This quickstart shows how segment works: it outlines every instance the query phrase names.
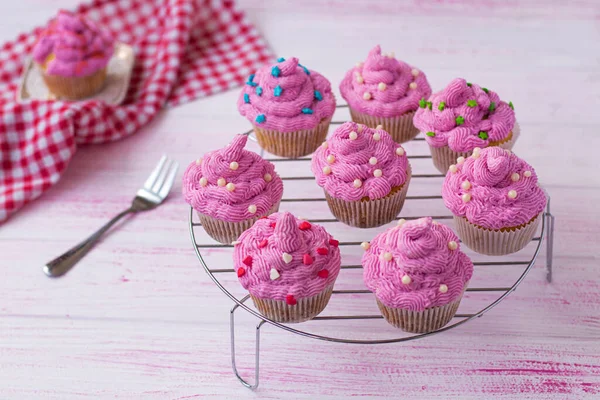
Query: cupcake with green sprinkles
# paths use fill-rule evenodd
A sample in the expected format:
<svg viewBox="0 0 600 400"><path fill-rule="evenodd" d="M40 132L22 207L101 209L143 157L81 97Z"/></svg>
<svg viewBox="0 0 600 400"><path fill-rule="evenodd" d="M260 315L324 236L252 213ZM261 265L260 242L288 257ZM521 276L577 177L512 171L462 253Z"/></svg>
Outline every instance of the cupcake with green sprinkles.
<svg viewBox="0 0 600 400"><path fill-rule="evenodd" d="M238 100L238 111L251 122L260 146L268 152L282 157L295 158L313 153L326 138L329 125L335 109L335 98L331 90L331 84L326 78L302 65L297 58L279 58L276 64L266 66L249 76Z"/></svg>
<svg viewBox="0 0 600 400"><path fill-rule="evenodd" d="M469 82L461 78L456 78L443 90L434 94L428 99L422 98L419 105L419 109L414 116L414 125L423 133L430 148L434 164L440 172L446 173L451 165L455 164L460 156L465 158L470 156L475 148L483 148L495 146L510 150L518 138L520 130L515 118L513 103L500 100L498 94L488 89Z"/></svg>

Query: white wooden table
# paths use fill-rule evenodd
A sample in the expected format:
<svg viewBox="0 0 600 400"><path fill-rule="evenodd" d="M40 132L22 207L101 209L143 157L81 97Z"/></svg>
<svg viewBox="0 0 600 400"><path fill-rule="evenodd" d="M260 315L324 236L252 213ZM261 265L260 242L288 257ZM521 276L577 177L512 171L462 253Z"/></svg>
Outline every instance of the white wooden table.
<svg viewBox="0 0 600 400"><path fill-rule="evenodd" d="M600 4L592 0L573 2L470 1L421 3L388 1L366 2L273 1L245 0L240 2L280 56L298 56L303 63L327 76L336 88L347 68L364 58L374 43L424 70L436 91L457 75L491 88L513 103L523 131L514 151L534 165L551 198L556 221L554 284L545 283L543 256L518 290L485 316L446 333L406 344L355 346L313 341L265 327L260 386L257 393L244 389L233 376L230 366L228 320L231 303L212 283L198 263L189 238L187 222L189 210L181 198L179 178L169 201L158 209L129 219L102 242L86 259L64 278L52 280L42 274L42 264L81 240L125 206L163 151L186 165L206 151L225 145L233 134L247 130L248 122L238 115L235 104L237 90L165 111L150 125L132 137L117 143L80 148L63 179L51 190L0 227L0 398L142 398L146 399L243 398L329 399L360 395L393 398L596 398L600 397L600 176L598 169L600 77L600 34L598 28ZM76 0L23 0L0 3L0 40L7 40L47 20L59 7L72 8ZM240 364L246 377L251 373L254 319L240 312ZM475 271L476 284L501 285L513 281L519 269ZM408 215L444 212L442 203L413 202L403 211ZM474 309L492 301L472 293L463 304ZM216 251L210 261L228 268L229 257ZM335 225L335 235L347 237L366 236ZM425 145L409 144L409 154L428 154ZM365 327L348 323L342 327L360 336ZM434 171L431 164L412 164L423 173ZM383 321L374 328L392 332ZM290 183L287 194L299 188ZM348 118L341 110L335 119ZM282 169L284 176L298 172ZM408 192L430 189L427 185Z"/></svg>

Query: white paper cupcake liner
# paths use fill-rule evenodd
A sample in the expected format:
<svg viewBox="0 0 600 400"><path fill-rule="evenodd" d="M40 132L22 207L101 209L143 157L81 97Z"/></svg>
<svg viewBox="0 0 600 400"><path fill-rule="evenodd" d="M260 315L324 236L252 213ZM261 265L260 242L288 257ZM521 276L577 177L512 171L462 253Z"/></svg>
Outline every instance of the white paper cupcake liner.
<svg viewBox="0 0 600 400"><path fill-rule="evenodd" d="M288 158L298 158L312 153L325 141L331 119L324 119L316 128L291 132L282 132L274 130L263 129L257 126L253 127L259 144L263 149L275 155Z"/></svg>
<svg viewBox="0 0 600 400"><path fill-rule="evenodd" d="M419 131L413 124L413 118L416 111L411 111L396 117L376 117L356 111L350 108L350 113L353 121L359 123L366 125L371 128L375 128L379 125L382 125L384 130L388 132L397 143L402 143L407 142L413 139L418 135Z"/></svg>
<svg viewBox="0 0 600 400"><path fill-rule="evenodd" d="M472 151L466 152L456 152L452 150L448 146L438 147L429 146L430 148L434 165L442 174L446 174L450 165L455 164L458 157L464 157L466 158L472 155ZM499 147L510 150L512 149L520 134L520 127L516 122L510 140L498 144Z"/></svg>
<svg viewBox="0 0 600 400"><path fill-rule="evenodd" d="M405 201L407 192L411 177L411 169L409 164L407 178L405 182L402 186L392 189L392 192L383 198L372 200L371 199L354 201L348 201L332 197L325 191L326 200L332 213L339 221L351 226L361 228L368 228L377 227L388 223L394 220L401 210Z"/></svg>
<svg viewBox="0 0 600 400"><path fill-rule="evenodd" d="M499 256L514 253L524 248L532 239L542 218L542 213L541 213L524 226L517 228L509 228L506 230L489 230L475 225L471 223L464 217L454 216L456 230L463 244L478 253L486 255Z"/></svg>
<svg viewBox="0 0 600 400"><path fill-rule="evenodd" d="M243 232L248 229L260 218L271 214L278 211L280 203L279 200L269 211L269 212L263 215L257 215L253 218L237 222L231 222L223 221L213 217L197 212L202 226L209 236L221 243L225 244L229 244L238 239Z"/></svg>
<svg viewBox="0 0 600 400"><path fill-rule="evenodd" d="M314 296L306 298L298 299L296 304L292 306L281 300L263 299L250 295L256 307L261 314L274 321L284 323L294 323L303 322L312 319L323 311L327 305L333 290L333 284Z"/></svg>

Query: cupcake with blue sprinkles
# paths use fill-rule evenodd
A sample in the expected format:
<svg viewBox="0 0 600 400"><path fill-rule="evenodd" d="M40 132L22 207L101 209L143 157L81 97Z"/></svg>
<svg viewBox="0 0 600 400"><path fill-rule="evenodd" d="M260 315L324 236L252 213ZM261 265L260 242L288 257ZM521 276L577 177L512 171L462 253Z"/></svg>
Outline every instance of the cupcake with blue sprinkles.
<svg viewBox="0 0 600 400"><path fill-rule="evenodd" d="M331 84L325 77L299 63L297 58L279 58L274 65L267 65L248 77L238 100L238 107L240 114L247 118L253 126L258 142L263 149L275 155L290 158L297 158L313 153L326 138L329 125L335 109L335 98L331 90Z"/></svg>

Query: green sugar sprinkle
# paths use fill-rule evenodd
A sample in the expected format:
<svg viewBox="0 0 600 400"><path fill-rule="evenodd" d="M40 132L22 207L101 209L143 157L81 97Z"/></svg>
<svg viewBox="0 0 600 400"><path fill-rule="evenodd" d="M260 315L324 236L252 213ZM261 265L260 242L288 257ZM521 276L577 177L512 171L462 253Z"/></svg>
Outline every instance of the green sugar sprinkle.
<svg viewBox="0 0 600 400"><path fill-rule="evenodd" d="M488 136L487 132L483 131L480 131L478 135L480 139L487 140L489 136Z"/></svg>
<svg viewBox="0 0 600 400"><path fill-rule="evenodd" d="M477 104L476 100L468 100L467 103L468 106L471 107L476 107L477 105Z"/></svg>
<svg viewBox="0 0 600 400"><path fill-rule="evenodd" d="M472 85L472 83L468 82L465 84L469 87L473 86Z"/></svg>
<svg viewBox="0 0 600 400"><path fill-rule="evenodd" d="M438 106L438 110L443 111L445 108L446 103L442 101L443 102L440 102Z"/></svg>
<svg viewBox="0 0 600 400"><path fill-rule="evenodd" d="M435 133L430 131L425 134L430 137L435 137Z"/></svg>
<svg viewBox="0 0 600 400"><path fill-rule="evenodd" d="M457 116L455 120L457 125L460 125L464 124L464 117L460 116Z"/></svg>
<svg viewBox="0 0 600 400"><path fill-rule="evenodd" d="M495 110L496 106L495 102L491 102L489 108L489 112L491 113Z"/></svg>
<svg viewBox="0 0 600 400"><path fill-rule="evenodd" d="M487 88L483 87L482 90L487 94L489 94L489 90Z"/></svg>
<svg viewBox="0 0 600 400"><path fill-rule="evenodd" d="M514 110L514 106L512 102L510 100L508 104L511 109Z"/></svg>
<svg viewBox="0 0 600 400"><path fill-rule="evenodd" d="M427 104L426 100L424 99L426 98L422 98L419 102L420 109L421 108L426 108Z"/></svg>
<svg viewBox="0 0 600 400"><path fill-rule="evenodd" d="M427 102L427 107L430 109L428 110L432 110L432 102Z"/></svg>

